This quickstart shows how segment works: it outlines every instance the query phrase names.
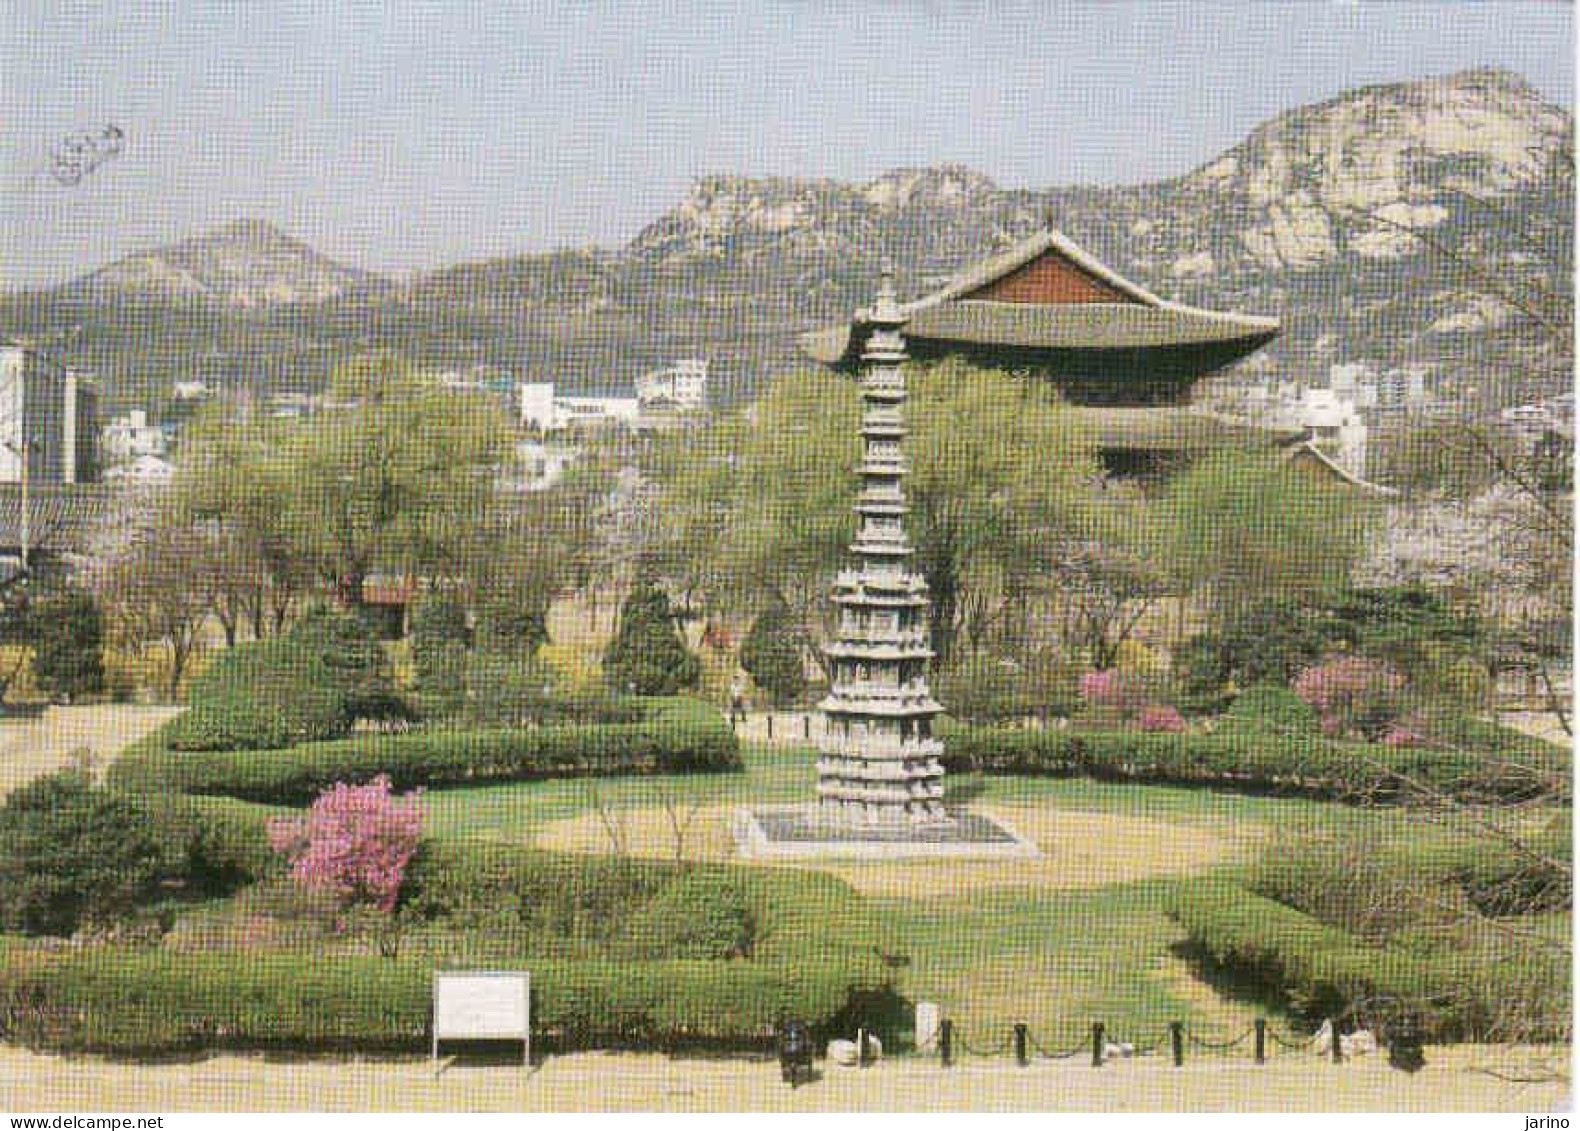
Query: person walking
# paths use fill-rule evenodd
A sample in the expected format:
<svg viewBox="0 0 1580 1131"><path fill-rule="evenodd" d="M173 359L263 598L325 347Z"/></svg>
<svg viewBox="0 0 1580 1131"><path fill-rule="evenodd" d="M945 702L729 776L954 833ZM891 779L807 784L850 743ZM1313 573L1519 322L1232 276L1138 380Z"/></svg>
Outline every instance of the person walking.
<svg viewBox="0 0 1580 1131"><path fill-rule="evenodd" d="M746 708L745 703L746 685L743 673L737 672L732 680L730 687L730 721L732 726L738 721L744 724L746 720Z"/></svg>

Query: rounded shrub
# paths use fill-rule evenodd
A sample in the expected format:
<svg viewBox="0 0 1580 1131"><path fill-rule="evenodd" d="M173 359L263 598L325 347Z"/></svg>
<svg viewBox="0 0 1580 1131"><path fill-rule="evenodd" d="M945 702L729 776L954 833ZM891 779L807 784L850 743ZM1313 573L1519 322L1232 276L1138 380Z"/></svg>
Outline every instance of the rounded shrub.
<svg viewBox="0 0 1580 1131"><path fill-rule="evenodd" d="M1263 726L1281 733L1300 734L1316 733L1319 728L1319 720L1316 711L1290 688L1272 684L1258 684L1246 689L1237 696L1226 712L1228 718L1238 722Z"/></svg>
<svg viewBox="0 0 1580 1131"><path fill-rule="evenodd" d="M795 702L804 695L807 683L802 655L800 630L787 606L777 601L770 604L754 621L741 647L740 664L759 687L768 692L775 703L781 705Z"/></svg>
<svg viewBox="0 0 1580 1131"><path fill-rule="evenodd" d="M605 653L603 666L607 683L616 690L654 696L672 695L683 689L697 687L701 674L700 660L687 649L679 631L667 595L653 581L645 579L637 583L622 606L617 630Z"/></svg>
<svg viewBox="0 0 1580 1131"><path fill-rule="evenodd" d="M36 934L69 936L84 924L105 924L124 917L155 894L162 880L181 867L149 810L135 799L95 786L85 773L67 771L36 779L13 792L0 810L0 929Z"/></svg>
<svg viewBox="0 0 1580 1131"><path fill-rule="evenodd" d="M632 917L627 928L627 946L635 957L650 959L723 959L750 956L753 947L755 928L748 894L736 880L715 873L687 872L663 888L654 899Z"/></svg>
<svg viewBox="0 0 1580 1131"><path fill-rule="evenodd" d="M240 645L230 650L201 674L188 690L189 710L171 723L165 735L171 749L191 751L276 749L302 742L337 738L349 734L353 718L335 674L323 663L318 653L290 637Z"/></svg>

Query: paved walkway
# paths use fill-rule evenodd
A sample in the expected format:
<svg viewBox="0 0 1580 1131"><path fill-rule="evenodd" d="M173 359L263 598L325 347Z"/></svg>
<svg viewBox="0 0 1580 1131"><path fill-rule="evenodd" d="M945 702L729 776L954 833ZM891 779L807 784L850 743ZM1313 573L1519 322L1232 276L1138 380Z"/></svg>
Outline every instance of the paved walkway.
<svg viewBox="0 0 1580 1131"><path fill-rule="evenodd" d="M1262 1065L1205 1059L1176 1070L1161 1057L1103 1067L1034 1065L1020 1070L1007 1061L942 1069L931 1059L906 1058L862 1070L821 1066L822 1077L793 1091L780 1081L777 1062L733 1058L683 1059L651 1054L587 1053L550 1057L530 1073L517 1064L449 1062L438 1075L424 1058L373 1060L317 1058L284 1061L257 1056L224 1055L188 1063L141 1064L38 1054L0 1043L0 1109L19 1114L70 1111L840 1111L1464 1111L1551 1112L1567 1103L1568 1083L1550 1076L1568 1061L1551 1053L1535 1066L1502 1048L1427 1048L1427 1065L1414 1075L1392 1070L1380 1055L1335 1066L1321 1058L1294 1055ZM1527 1075L1533 1067L1549 1076L1542 1083L1515 1083L1491 1074Z"/></svg>
<svg viewBox="0 0 1580 1131"><path fill-rule="evenodd" d="M120 704L101 704L82 706L52 707L36 719L0 721L0 800L29 780L69 765L84 750L98 773L118 752L143 737L185 708Z"/></svg>

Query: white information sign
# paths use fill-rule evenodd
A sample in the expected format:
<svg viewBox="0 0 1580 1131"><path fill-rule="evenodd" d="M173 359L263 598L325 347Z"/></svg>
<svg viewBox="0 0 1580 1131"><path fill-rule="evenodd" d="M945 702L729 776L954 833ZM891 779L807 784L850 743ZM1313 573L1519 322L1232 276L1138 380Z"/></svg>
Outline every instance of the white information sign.
<svg viewBox="0 0 1580 1131"><path fill-rule="evenodd" d="M523 1041L525 1063L530 1062L530 973L523 971L443 971L434 974L433 1055L437 1060L439 1040L499 1039Z"/></svg>

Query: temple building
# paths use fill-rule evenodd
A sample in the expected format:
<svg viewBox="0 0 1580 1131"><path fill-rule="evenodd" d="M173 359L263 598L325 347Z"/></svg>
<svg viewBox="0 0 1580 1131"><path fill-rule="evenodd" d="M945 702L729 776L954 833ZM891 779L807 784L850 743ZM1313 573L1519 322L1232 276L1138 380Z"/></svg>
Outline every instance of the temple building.
<svg viewBox="0 0 1580 1131"><path fill-rule="evenodd" d="M1190 393L1197 381L1246 357L1275 338L1281 329L1277 319L1206 310L1166 300L1115 272L1058 231L1044 229L998 255L965 269L943 288L898 306L910 355L922 360L956 356L981 364L1033 373L1055 385L1086 421L1104 465L1111 474L1148 481L1165 479L1210 450L1274 447L1293 455L1311 438L1300 428L1268 428L1189 408ZM800 347L812 359L840 369L855 371L876 325L869 314L860 313L848 323L803 334Z"/></svg>

